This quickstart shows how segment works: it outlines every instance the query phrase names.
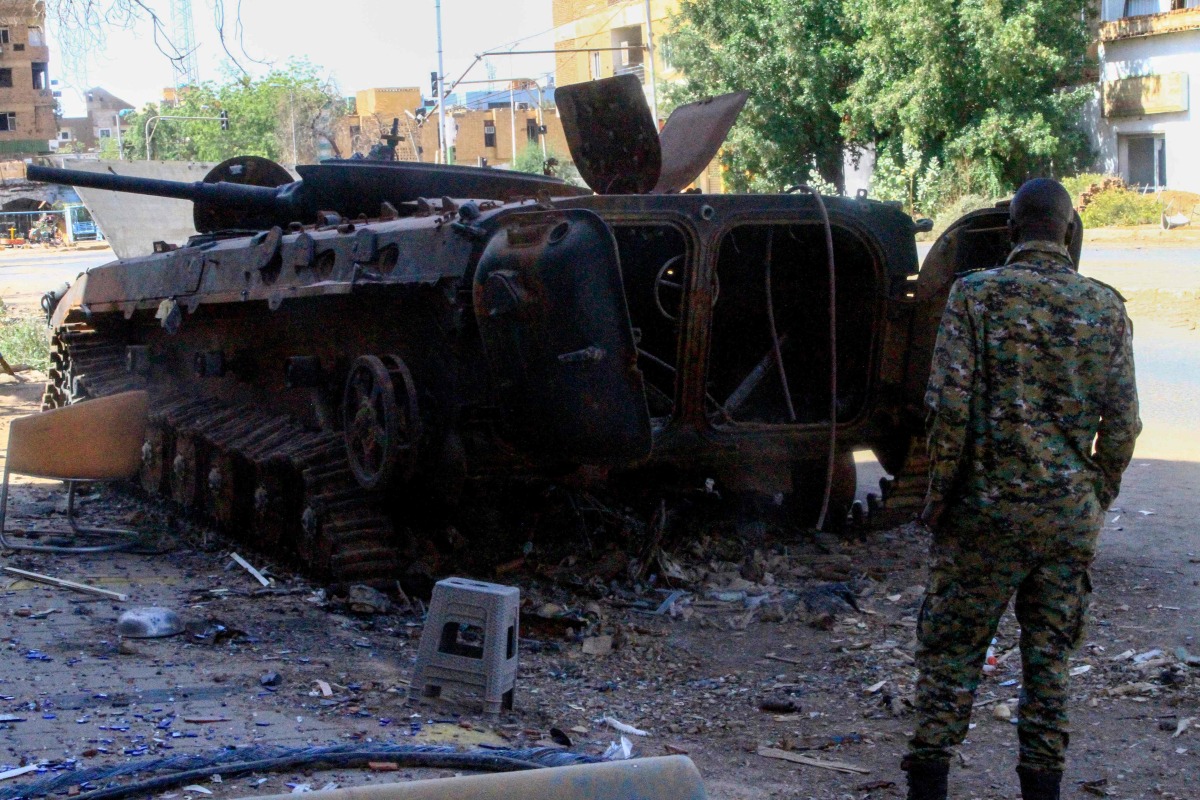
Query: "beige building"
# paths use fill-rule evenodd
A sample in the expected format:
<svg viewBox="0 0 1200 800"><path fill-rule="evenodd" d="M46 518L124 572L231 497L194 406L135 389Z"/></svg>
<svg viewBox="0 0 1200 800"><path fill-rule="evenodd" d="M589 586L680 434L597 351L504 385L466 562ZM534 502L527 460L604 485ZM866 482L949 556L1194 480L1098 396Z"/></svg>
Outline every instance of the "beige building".
<svg viewBox="0 0 1200 800"><path fill-rule="evenodd" d="M134 109L131 104L100 87L93 87L86 92L86 103L87 115L83 117L62 118L59 122L57 138L57 147L60 152L89 152L97 150L108 138L119 142L127 133L130 127L121 117L121 111Z"/></svg>
<svg viewBox="0 0 1200 800"><path fill-rule="evenodd" d="M643 83L649 104L655 87L661 102L663 86L683 78L671 62L668 51L662 45L662 35L669 30L671 17L679 9L679 0L649 0L649 27L647 23L647 4L645 0L553 0L552 13L557 37L555 47L563 52L556 55L556 85L561 86L625 74L634 74ZM723 192L719 157L714 159L693 185L704 192ZM653 32L653 84L651 78L649 43ZM660 114L659 126L665 121Z"/></svg>
<svg viewBox="0 0 1200 800"><path fill-rule="evenodd" d="M20 157L49 152L49 141L57 137L56 105L48 72L49 52L45 38L45 14L44 3L31 0L0 0L0 154L6 157Z"/></svg>

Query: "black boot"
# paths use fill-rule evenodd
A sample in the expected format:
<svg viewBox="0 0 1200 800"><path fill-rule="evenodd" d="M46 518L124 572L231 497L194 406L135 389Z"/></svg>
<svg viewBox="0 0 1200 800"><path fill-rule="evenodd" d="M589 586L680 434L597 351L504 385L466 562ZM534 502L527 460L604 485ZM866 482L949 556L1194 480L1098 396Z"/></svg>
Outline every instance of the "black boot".
<svg viewBox="0 0 1200 800"><path fill-rule="evenodd" d="M949 763L925 762L906 763L903 767L907 772L909 793L907 800L947 800L947 783L949 767Z"/></svg>
<svg viewBox="0 0 1200 800"><path fill-rule="evenodd" d="M1063 771L1049 770L1042 770L1028 767L1018 766L1017 771L1019 776L1023 800L1060 800L1060 787Z"/></svg>

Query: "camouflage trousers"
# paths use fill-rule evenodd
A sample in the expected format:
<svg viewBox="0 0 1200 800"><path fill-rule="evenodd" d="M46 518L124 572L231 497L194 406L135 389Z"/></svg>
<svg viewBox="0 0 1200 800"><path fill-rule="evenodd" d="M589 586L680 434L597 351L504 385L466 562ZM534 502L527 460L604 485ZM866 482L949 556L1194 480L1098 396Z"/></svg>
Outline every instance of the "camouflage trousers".
<svg viewBox="0 0 1200 800"><path fill-rule="evenodd" d="M929 583L918 618L916 662L920 673L916 693L917 726L905 763L947 762L950 750L965 738L988 646L1014 593L1016 616L1021 628L1020 642L1023 676L1018 713L1019 763L1038 770L1062 770L1069 737L1066 707L1069 656L1081 642L1091 589L1088 569L1093 559L1099 524L1084 530L1056 530L1023 529L1018 521L955 513L953 507L932 542Z"/></svg>

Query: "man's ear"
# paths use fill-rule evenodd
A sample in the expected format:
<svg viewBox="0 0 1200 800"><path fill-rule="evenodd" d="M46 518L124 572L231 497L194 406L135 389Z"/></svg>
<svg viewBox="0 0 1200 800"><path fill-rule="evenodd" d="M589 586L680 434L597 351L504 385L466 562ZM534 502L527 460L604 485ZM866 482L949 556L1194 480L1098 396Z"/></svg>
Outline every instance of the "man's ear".
<svg viewBox="0 0 1200 800"><path fill-rule="evenodd" d="M1075 227L1075 222L1073 218L1067 225L1064 239L1064 243L1069 247L1072 243Z"/></svg>
<svg viewBox="0 0 1200 800"><path fill-rule="evenodd" d="M1018 244L1018 238L1019 232L1018 227L1010 217L1006 223L1008 228L1010 243L1014 245Z"/></svg>

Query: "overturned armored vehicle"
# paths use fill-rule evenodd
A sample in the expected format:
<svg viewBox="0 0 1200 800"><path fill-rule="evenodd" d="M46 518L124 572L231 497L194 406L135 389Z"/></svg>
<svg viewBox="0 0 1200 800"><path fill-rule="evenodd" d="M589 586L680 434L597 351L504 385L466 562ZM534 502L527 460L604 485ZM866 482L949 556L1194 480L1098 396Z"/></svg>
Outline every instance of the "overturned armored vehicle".
<svg viewBox="0 0 1200 800"><path fill-rule="evenodd" d="M194 199L197 235L181 246L95 268L49 302L54 367L44 399L48 408L144 386L151 392L152 416L140 480L145 488L195 510L255 546L303 563L316 578L373 582L395 578L410 526L434 503L451 504L466 484L524 476L562 477L575 472L701 484L785 496L802 524L844 520L854 493L853 449L873 449L889 472L920 484L921 400L940 311L956 271L996 263L1006 251L1002 211L976 212L950 230L918 270L915 221L896 207L863 198L679 194L712 158L745 100L736 94L676 110L659 137L635 80L615 79L558 90L573 156L596 195L550 179L473 168L356 161L301 166L299 183L263 159L235 159L218 167L204 184L178 184L30 167L29 178Z"/></svg>

